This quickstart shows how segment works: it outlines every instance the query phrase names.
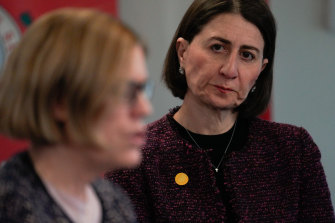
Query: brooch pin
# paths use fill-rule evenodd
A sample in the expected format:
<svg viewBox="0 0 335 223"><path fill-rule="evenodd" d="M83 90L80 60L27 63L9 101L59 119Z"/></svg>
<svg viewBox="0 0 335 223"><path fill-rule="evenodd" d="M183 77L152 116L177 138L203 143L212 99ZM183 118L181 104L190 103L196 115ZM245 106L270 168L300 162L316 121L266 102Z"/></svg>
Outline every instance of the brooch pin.
<svg viewBox="0 0 335 223"><path fill-rule="evenodd" d="M175 181L178 185L182 186L187 184L189 180L188 176L186 175L188 174L182 173L178 173L175 177Z"/></svg>

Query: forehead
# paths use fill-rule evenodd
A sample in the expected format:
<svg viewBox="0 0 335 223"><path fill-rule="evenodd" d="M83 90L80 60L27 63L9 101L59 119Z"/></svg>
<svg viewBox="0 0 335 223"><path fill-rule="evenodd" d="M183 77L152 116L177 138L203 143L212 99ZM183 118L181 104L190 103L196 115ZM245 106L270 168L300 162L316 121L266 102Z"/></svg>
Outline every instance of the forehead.
<svg viewBox="0 0 335 223"><path fill-rule="evenodd" d="M123 68L123 75L125 75L126 79L130 81L141 82L145 81L147 79L148 73L146 63L146 59L145 54L143 49L141 45L136 45L131 51L128 58L126 58L127 62L127 63Z"/></svg>
<svg viewBox="0 0 335 223"><path fill-rule="evenodd" d="M219 37L227 40L233 43L244 45L249 45L257 47L263 49L264 45L264 41L261 33L257 27L253 24L242 17L242 15L234 13L224 13L218 15L208 22L203 28L199 34L195 36L195 38L208 39L212 37Z"/></svg>

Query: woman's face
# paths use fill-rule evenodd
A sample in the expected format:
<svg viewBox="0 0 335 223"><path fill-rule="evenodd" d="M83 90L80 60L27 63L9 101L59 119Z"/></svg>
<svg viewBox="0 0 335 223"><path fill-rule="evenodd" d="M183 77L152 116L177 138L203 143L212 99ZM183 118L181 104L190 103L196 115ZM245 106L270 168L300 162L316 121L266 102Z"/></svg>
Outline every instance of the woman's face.
<svg viewBox="0 0 335 223"><path fill-rule="evenodd" d="M107 100L105 108L95 125L93 131L94 135L98 138L99 143L106 149L102 151L102 154L108 163L109 161L113 168L126 167L133 167L139 164L142 156L139 148L145 144L145 128L143 119L150 114L152 109L150 103L142 91L138 90L146 83L148 77L144 53L140 46L136 46L131 54L129 66L125 66L122 71L122 75L128 75L125 92L122 99L116 102L114 97Z"/></svg>
<svg viewBox="0 0 335 223"><path fill-rule="evenodd" d="M225 13L217 16L204 26L201 32L195 36L191 43L182 38L177 39L177 49L180 65L184 68L188 87L185 99L194 101L218 109L225 109L232 110L241 104L247 97L249 92L254 85L260 73L266 66L268 60L263 58L264 41L260 32L256 26L246 20L239 14Z"/></svg>

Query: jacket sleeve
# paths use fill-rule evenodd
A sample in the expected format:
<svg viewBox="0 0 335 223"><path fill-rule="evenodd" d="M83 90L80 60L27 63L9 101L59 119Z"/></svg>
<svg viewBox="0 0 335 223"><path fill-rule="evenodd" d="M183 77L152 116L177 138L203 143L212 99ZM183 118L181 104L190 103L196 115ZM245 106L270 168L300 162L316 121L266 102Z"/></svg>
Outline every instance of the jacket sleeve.
<svg viewBox="0 0 335 223"><path fill-rule="evenodd" d="M142 166L138 167L140 168L129 170L121 170L117 171L109 172L105 174L105 178L115 183L120 185L126 192L129 196L135 208L135 213L136 211L138 222L154 222L154 215L152 205L150 198L149 189L150 187L147 186L145 174L143 173Z"/></svg>
<svg viewBox="0 0 335 223"><path fill-rule="evenodd" d="M4 192L3 188L0 187L0 222L16 223L29 222L34 222L34 220L32 216L31 215L31 207L30 203L23 198L23 196L19 196L17 192L14 191L16 190L11 190Z"/></svg>
<svg viewBox="0 0 335 223"><path fill-rule="evenodd" d="M301 128L301 136L302 148L303 150L301 156L301 176L299 218L299 222L326 222L328 223L335 222L334 213L331 201L330 192L326 181L326 177L321 162L321 155L319 149L313 141L311 137L305 129Z"/></svg>

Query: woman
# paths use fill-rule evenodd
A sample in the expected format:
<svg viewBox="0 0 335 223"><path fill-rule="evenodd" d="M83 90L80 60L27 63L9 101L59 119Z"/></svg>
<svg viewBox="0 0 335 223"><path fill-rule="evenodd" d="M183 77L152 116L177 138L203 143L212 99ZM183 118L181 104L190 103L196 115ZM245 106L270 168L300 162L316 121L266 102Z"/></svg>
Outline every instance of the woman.
<svg viewBox="0 0 335 223"><path fill-rule="evenodd" d="M275 20L264 0L195 0L184 16L175 34L166 57L163 77L168 87L176 97L183 99L182 105L172 110L164 117L148 126L147 143L144 149L144 159L139 169L106 174L108 178L115 180L127 190L135 205L139 221L146 222L334 222L333 210L323 169L320 162L320 152L307 132L302 128L260 120L256 118L267 106L271 95L276 32Z"/></svg>
<svg viewBox="0 0 335 223"><path fill-rule="evenodd" d="M1 77L0 100L0 131L12 137L31 140L31 146L27 151L15 156L3 165L0 170L0 222L88 222L92 223L105 222L135 222L136 218L133 212L128 198L121 192L120 188L106 181L98 179L106 170L124 167L135 167L140 163L142 155L140 149L145 141L143 118L151 112L151 106L142 91L147 79L147 73L143 48L138 38L127 28L109 15L95 10L67 8L54 11L43 16L26 31L18 47L12 52Z"/></svg>

